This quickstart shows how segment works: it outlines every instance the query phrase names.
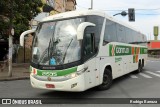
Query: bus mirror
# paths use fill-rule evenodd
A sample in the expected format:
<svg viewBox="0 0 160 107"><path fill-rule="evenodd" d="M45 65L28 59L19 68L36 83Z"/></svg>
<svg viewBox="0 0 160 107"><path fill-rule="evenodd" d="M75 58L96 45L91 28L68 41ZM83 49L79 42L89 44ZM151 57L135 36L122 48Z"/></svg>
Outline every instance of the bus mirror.
<svg viewBox="0 0 160 107"><path fill-rule="evenodd" d="M35 31L35 29L31 29L33 30L28 30L24 32L20 35L20 46L24 46L24 36L28 35L26 34L34 33Z"/></svg>
<svg viewBox="0 0 160 107"><path fill-rule="evenodd" d="M95 24L88 22L84 22L80 24L77 29L77 40L82 40L83 38L85 28L89 26L97 26Z"/></svg>

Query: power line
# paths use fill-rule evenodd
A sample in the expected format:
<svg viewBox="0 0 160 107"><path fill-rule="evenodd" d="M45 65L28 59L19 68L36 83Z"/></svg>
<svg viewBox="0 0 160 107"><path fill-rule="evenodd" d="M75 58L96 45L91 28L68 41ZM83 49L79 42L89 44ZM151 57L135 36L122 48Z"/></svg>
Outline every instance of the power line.
<svg viewBox="0 0 160 107"><path fill-rule="evenodd" d="M151 11L160 10L160 8L156 8L154 9L135 9L135 11L143 11L141 10L145 11L149 11L150 10ZM154 14L149 14L145 13L147 14L143 13L136 13L134 14L141 15L160 15L160 13ZM129 11L127 10L108 10L98 9L101 11ZM89 8L81 6L79 5L75 5L80 8L88 9Z"/></svg>
<svg viewBox="0 0 160 107"><path fill-rule="evenodd" d="M153 9L135 9L135 11L151 11L160 10L160 8L157 8ZM107 11L129 11L127 10L110 10L106 9L102 9L100 10Z"/></svg>
<svg viewBox="0 0 160 107"><path fill-rule="evenodd" d="M156 8L152 9L135 9L135 11L153 11L160 10L160 8ZM124 9L123 10L121 9L112 10L108 9L100 9L98 10L107 11L129 11ZM87 9L89 8L81 6L79 5L75 5L78 7Z"/></svg>
<svg viewBox="0 0 160 107"><path fill-rule="evenodd" d="M156 14L147 14L139 13L135 13L138 15L160 15L160 13Z"/></svg>
<svg viewBox="0 0 160 107"><path fill-rule="evenodd" d="M142 10L146 10L151 11L160 10L160 8L157 8L153 9L135 9L139 11Z"/></svg>

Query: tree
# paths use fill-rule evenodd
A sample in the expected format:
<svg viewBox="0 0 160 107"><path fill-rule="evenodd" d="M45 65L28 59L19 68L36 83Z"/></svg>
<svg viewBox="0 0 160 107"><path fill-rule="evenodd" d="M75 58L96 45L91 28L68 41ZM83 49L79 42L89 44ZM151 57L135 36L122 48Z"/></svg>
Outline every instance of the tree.
<svg viewBox="0 0 160 107"><path fill-rule="evenodd" d="M9 30L10 20L9 21L11 14L11 2L13 2L13 26L15 30L15 34L14 38L19 40L19 37L22 32L26 30L28 30L30 25L29 24L30 20L36 16L37 14L41 12L40 7L42 7L43 4L42 4L41 0L0 0L0 37L4 38L8 38L9 33L8 35Z"/></svg>

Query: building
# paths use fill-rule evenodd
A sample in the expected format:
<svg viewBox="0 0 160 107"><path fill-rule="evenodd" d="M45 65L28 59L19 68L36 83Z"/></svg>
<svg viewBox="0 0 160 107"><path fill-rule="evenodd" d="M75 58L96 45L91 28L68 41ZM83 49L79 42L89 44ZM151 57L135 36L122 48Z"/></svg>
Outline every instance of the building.
<svg viewBox="0 0 160 107"><path fill-rule="evenodd" d="M66 0L66 5L65 10L67 11L71 11L76 9L76 0Z"/></svg>
<svg viewBox="0 0 160 107"><path fill-rule="evenodd" d="M148 45L148 56L153 57L160 58L160 40L158 40L159 31L159 27L158 26L154 26L153 29L154 36L154 40L150 40L147 45Z"/></svg>
<svg viewBox="0 0 160 107"><path fill-rule="evenodd" d="M150 40L148 43L148 54L151 56L160 56L160 40Z"/></svg>
<svg viewBox="0 0 160 107"><path fill-rule="evenodd" d="M76 0L42 0L43 4L46 4L53 8L53 9L50 13L50 15L52 15L60 13L67 11L71 11L76 9Z"/></svg>

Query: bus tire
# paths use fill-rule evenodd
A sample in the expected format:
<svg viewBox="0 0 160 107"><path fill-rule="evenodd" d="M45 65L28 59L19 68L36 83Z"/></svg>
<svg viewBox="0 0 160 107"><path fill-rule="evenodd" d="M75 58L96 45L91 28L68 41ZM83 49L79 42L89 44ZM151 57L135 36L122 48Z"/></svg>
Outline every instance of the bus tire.
<svg viewBox="0 0 160 107"><path fill-rule="evenodd" d="M140 60L138 64L138 70L137 68L136 73L138 73L142 72L143 65L142 64Z"/></svg>
<svg viewBox="0 0 160 107"><path fill-rule="evenodd" d="M109 89L112 84L112 73L110 69L105 69L103 76L103 80L102 84L98 86L98 90L105 90Z"/></svg>

